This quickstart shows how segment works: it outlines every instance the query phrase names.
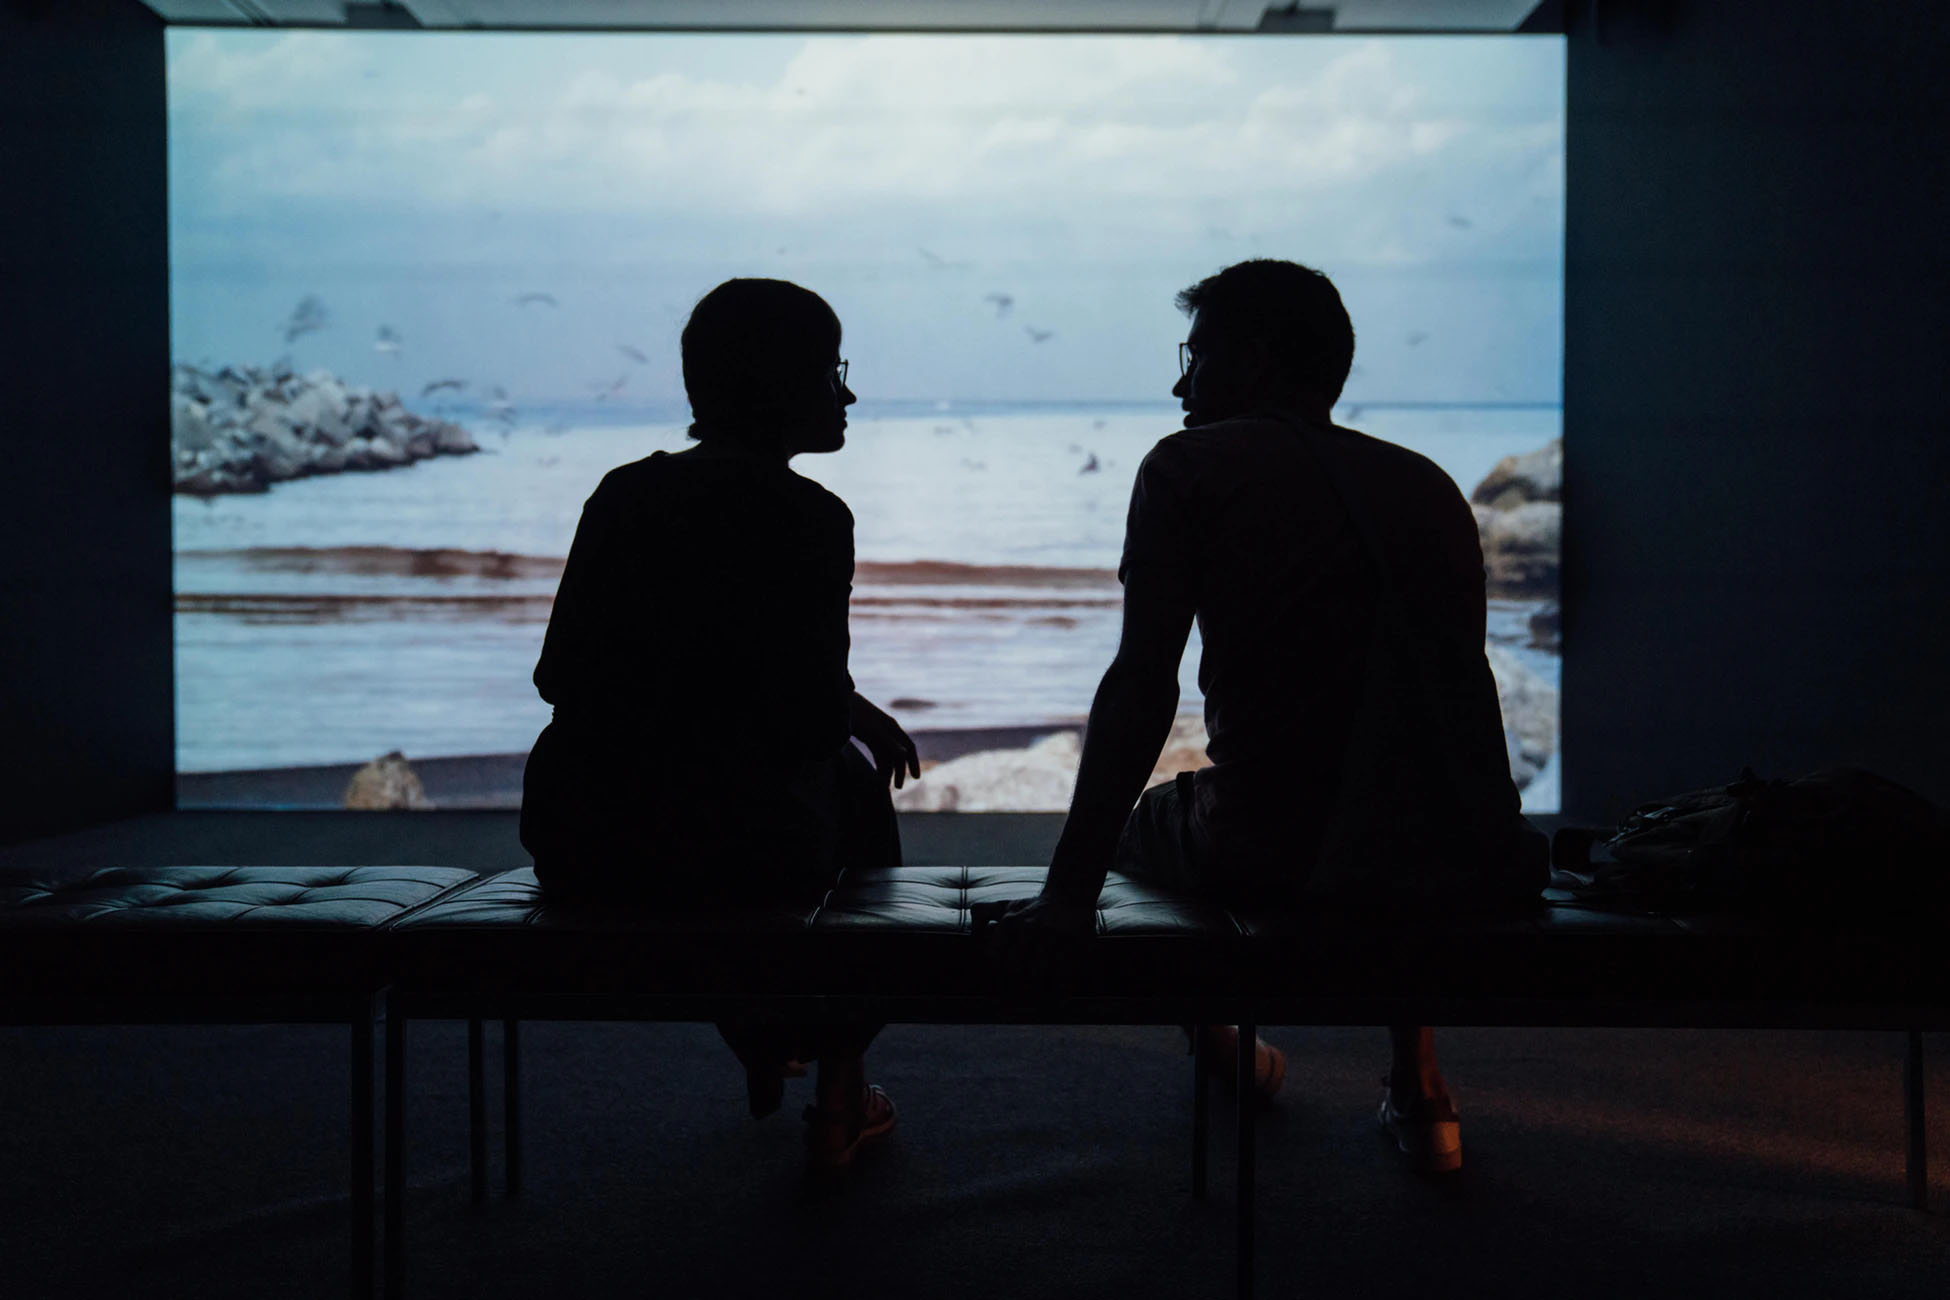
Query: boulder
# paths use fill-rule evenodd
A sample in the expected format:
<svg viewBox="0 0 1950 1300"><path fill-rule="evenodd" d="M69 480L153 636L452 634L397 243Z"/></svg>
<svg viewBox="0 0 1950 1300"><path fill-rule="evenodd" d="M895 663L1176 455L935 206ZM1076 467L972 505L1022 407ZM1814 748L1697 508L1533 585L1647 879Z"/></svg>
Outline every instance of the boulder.
<svg viewBox="0 0 1950 1300"><path fill-rule="evenodd" d="M1496 684L1513 778L1521 790L1542 770L1558 746L1558 691L1529 667L1509 648L1492 644L1485 649Z"/></svg>
<svg viewBox="0 0 1950 1300"><path fill-rule="evenodd" d="M413 458L400 446L383 435L354 437L347 445L348 460L345 466L349 469L366 471L388 469L411 463Z"/></svg>
<svg viewBox="0 0 1950 1300"><path fill-rule="evenodd" d="M208 407L191 395L179 391L171 396L171 429L172 443L178 454L179 464L183 454L206 450L213 445L215 433L209 418Z"/></svg>
<svg viewBox="0 0 1950 1300"><path fill-rule="evenodd" d="M434 806L425 793L422 783L400 751L392 751L364 765L352 777L343 796L343 806L349 810L429 810Z"/></svg>
<svg viewBox="0 0 1950 1300"><path fill-rule="evenodd" d="M1504 510L1526 502L1556 502L1561 500L1563 455L1562 442L1561 437L1532 452L1503 457L1471 494L1471 503Z"/></svg>
<svg viewBox="0 0 1950 1300"><path fill-rule="evenodd" d="M450 421L438 420L432 422L435 440L435 447L438 454L448 455L471 454L481 449L463 427Z"/></svg>
<svg viewBox="0 0 1950 1300"><path fill-rule="evenodd" d="M335 384L308 387L298 392L286 408L286 416L292 425L311 440L332 447L342 446L352 435L352 429L346 418L343 388Z"/></svg>
<svg viewBox="0 0 1950 1300"><path fill-rule="evenodd" d="M976 752L935 765L893 795L896 810L913 812L1064 811L1074 788L1081 748L1080 734L1063 730L1022 749Z"/></svg>
<svg viewBox="0 0 1950 1300"><path fill-rule="evenodd" d="M1542 606L1531 615L1528 621L1531 648L1557 653L1561 653L1561 609L1555 601Z"/></svg>
<svg viewBox="0 0 1950 1300"><path fill-rule="evenodd" d="M1562 506L1553 502L1532 502L1494 513L1487 526L1479 530L1489 594L1501 599L1530 599L1554 597L1558 591L1561 555Z"/></svg>
<svg viewBox="0 0 1950 1300"><path fill-rule="evenodd" d="M1503 458L1470 494L1482 549L1489 595L1503 599L1531 599L1555 597L1559 584L1562 529L1562 439L1557 439L1537 451Z"/></svg>

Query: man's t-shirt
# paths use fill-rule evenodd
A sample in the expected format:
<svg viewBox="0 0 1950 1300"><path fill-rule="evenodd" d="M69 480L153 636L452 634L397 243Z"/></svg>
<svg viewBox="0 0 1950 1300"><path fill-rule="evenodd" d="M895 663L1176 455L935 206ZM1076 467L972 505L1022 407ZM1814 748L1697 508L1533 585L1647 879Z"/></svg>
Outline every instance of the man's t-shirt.
<svg viewBox="0 0 1950 1300"><path fill-rule="evenodd" d="M1441 679L1466 681L1473 697L1462 710L1417 720L1435 733L1467 727L1467 750L1505 764L1494 686L1483 657L1486 604L1481 552L1472 511L1448 475L1417 453L1340 427L1300 428L1282 418L1251 416L1175 432L1158 442L1137 470L1119 577L1138 567L1195 610L1204 648L1199 668L1212 766L1198 781L1198 813L1220 828L1290 827L1326 819L1336 807L1350 740L1357 725L1381 592L1381 577L1335 480L1359 503L1400 599L1418 621L1417 651ZM1430 803L1487 797L1515 812L1515 793L1503 764L1475 791L1424 789L1412 794ZM1335 458L1331 475L1320 457Z"/></svg>
<svg viewBox="0 0 1950 1300"><path fill-rule="evenodd" d="M524 800L523 840L538 857L609 834L635 844L682 844L684 825L710 821L733 829L794 779L805 764L830 758L848 743L849 693L847 617L853 566L853 516L839 497L783 466L736 458L658 453L608 473L585 505L558 590L533 682L555 716L530 758Z"/></svg>

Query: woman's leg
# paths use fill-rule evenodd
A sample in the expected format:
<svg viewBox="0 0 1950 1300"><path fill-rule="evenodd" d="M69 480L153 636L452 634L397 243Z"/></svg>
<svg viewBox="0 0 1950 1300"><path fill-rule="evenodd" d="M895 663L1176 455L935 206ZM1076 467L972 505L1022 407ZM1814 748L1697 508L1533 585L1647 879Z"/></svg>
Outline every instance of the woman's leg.
<svg viewBox="0 0 1950 1300"><path fill-rule="evenodd" d="M876 776L871 763L850 744L831 759L805 772L788 794L808 829L807 842L785 846L783 889L809 909L818 905L846 867L900 866L899 827L885 783ZM784 1079L803 1073L802 1062L820 1061L819 1104L856 1106L865 1089L863 1054L882 1026L876 1023L786 1024L775 1022L725 1022L717 1028L747 1070L748 1101L754 1118L769 1115L782 1105Z"/></svg>
<svg viewBox="0 0 1950 1300"><path fill-rule="evenodd" d="M833 856L825 886L829 889L848 868L899 867L902 863L898 822L886 780L876 772L871 761L849 742L835 759ZM863 1054L882 1027L875 1023L851 1022L822 1026L813 1034L820 1066L818 1090L821 1109L831 1103L855 1105L866 1089Z"/></svg>

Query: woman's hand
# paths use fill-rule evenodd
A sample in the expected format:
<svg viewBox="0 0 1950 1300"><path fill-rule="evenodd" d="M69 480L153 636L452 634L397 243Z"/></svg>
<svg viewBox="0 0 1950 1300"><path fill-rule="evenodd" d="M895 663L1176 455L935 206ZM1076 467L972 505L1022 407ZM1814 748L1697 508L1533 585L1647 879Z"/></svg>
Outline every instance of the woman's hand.
<svg viewBox="0 0 1950 1300"><path fill-rule="evenodd" d="M916 745L897 721L855 691L850 700L850 733L866 746L873 759L877 773L883 778L891 779L894 788L901 788L909 774L918 779L921 773Z"/></svg>

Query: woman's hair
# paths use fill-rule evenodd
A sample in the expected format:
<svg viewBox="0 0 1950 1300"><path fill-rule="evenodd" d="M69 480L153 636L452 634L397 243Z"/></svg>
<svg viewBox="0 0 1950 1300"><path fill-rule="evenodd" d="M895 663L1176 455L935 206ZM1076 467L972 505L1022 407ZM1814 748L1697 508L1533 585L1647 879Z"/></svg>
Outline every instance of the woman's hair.
<svg viewBox="0 0 1950 1300"><path fill-rule="evenodd" d="M791 282L764 278L734 278L719 285L697 302L681 335L682 373L693 413L692 436L701 438L716 430L741 429L768 422L790 408L808 380L833 363L841 339L840 322L830 306L816 294Z"/></svg>
<svg viewBox="0 0 1950 1300"><path fill-rule="evenodd" d="M1254 259L1232 265L1178 293L1174 302L1187 315L1197 313L1207 329L1237 342L1263 341L1289 361L1293 383L1337 402L1351 369L1355 340L1350 318L1334 285L1322 272L1290 261Z"/></svg>

